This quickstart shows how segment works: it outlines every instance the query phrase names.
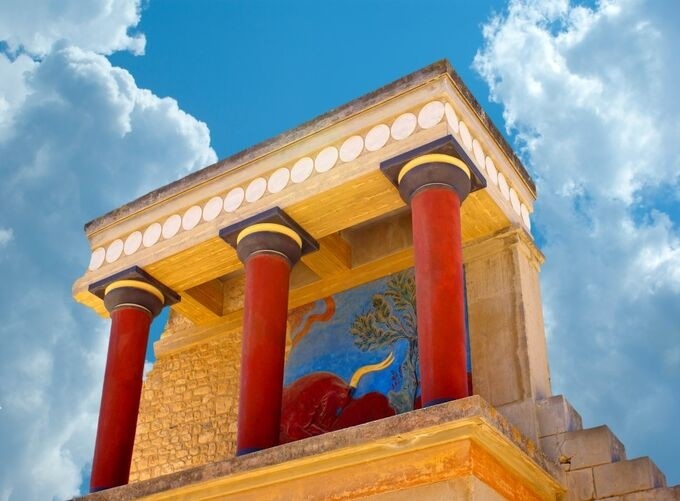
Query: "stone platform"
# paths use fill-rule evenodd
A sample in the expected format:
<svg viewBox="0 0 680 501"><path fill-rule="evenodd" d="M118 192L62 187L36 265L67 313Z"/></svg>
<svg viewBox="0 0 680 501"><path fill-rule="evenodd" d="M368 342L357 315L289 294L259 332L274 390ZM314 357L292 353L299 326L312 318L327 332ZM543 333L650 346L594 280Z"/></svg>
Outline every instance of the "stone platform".
<svg viewBox="0 0 680 501"><path fill-rule="evenodd" d="M467 398L415 411L276 447L241 457L233 458L100 492L81 498L89 501L145 499L251 499L255 500L326 499L414 499L537 500L562 499L564 495L564 474L558 465L545 457L531 440L527 439L478 395Z"/></svg>

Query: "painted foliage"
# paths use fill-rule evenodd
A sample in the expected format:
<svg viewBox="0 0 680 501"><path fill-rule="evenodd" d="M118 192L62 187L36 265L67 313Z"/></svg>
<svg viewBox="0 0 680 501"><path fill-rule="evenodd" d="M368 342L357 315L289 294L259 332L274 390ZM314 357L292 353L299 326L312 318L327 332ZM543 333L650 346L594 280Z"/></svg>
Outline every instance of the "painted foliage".
<svg viewBox="0 0 680 501"><path fill-rule="evenodd" d="M418 380L418 355L415 300L415 285L413 270L407 270L296 309L289 314L292 344L285 370L281 441L287 442L408 411L418 406L419 389Z"/></svg>

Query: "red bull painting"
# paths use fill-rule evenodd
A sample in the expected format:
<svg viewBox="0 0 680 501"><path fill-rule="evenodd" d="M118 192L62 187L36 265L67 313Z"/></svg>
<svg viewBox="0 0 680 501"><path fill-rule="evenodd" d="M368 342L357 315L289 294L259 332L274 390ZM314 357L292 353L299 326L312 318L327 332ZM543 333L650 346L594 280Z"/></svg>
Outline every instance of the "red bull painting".
<svg viewBox="0 0 680 501"><path fill-rule="evenodd" d="M406 412L420 407L419 377L414 272L409 269L298 308L289 313L292 345L285 367L281 433L281 442L284 443Z"/></svg>

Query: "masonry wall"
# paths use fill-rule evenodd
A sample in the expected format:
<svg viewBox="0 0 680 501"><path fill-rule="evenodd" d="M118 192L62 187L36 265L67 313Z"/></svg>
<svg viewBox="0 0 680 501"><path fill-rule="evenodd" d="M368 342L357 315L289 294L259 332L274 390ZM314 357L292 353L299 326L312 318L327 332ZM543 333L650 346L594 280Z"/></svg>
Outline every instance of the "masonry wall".
<svg viewBox="0 0 680 501"><path fill-rule="evenodd" d="M240 346L240 335L232 333L218 339L214 339L159 358L145 380L141 401L130 478L130 483L231 457L235 454ZM172 314L164 335L172 335L173 330L185 327L181 319Z"/></svg>

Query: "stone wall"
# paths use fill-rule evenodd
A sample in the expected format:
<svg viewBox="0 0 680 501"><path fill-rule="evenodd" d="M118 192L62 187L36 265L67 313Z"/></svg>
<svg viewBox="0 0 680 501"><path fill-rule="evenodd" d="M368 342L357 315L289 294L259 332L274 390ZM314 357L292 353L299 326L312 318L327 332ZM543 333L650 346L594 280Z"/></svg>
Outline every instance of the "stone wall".
<svg viewBox="0 0 680 501"><path fill-rule="evenodd" d="M147 376L143 389L129 482L138 481L181 470L186 468L232 457L235 452L240 346L240 335L231 333L159 358ZM183 328L181 320L172 314L164 335L172 335L173 330Z"/></svg>

